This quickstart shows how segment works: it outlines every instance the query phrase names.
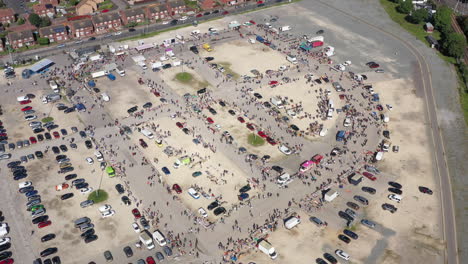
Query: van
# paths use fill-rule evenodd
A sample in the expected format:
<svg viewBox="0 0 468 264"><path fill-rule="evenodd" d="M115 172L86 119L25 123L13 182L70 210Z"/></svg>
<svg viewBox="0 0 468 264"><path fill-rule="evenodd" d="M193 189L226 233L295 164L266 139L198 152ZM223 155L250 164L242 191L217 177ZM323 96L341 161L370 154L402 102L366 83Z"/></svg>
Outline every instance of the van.
<svg viewBox="0 0 468 264"><path fill-rule="evenodd" d="M80 218L76 220L75 221L74 223L76 228L84 224L89 223L92 221L87 217L83 217L81 218Z"/></svg>
<svg viewBox="0 0 468 264"><path fill-rule="evenodd" d="M102 93L101 96L103 101L107 102L110 101L110 98L108 94L106 93Z"/></svg>
<svg viewBox="0 0 468 264"><path fill-rule="evenodd" d="M333 113L334 109L333 108L329 108L331 109L328 109L327 115L327 119L332 119L333 117Z"/></svg>
<svg viewBox="0 0 468 264"><path fill-rule="evenodd" d="M151 131L144 129L143 128L140 132L149 139L153 139L154 137L153 133Z"/></svg>
<svg viewBox="0 0 468 264"><path fill-rule="evenodd" d="M125 76L125 71L121 68L123 67L118 66L117 68L116 66L116 71L121 77Z"/></svg>
<svg viewBox="0 0 468 264"><path fill-rule="evenodd" d="M153 239L161 246L165 246L167 244L166 240L164 236L159 230L155 230L152 235Z"/></svg>
<svg viewBox="0 0 468 264"><path fill-rule="evenodd" d="M284 225L286 229L291 229L295 227L296 226L301 223L301 222L300 218L293 216L290 217L286 219L285 218Z"/></svg>
<svg viewBox="0 0 468 264"><path fill-rule="evenodd" d="M17 97L17 101L19 102L29 100L29 98L26 94L26 96L23 96Z"/></svg>
<svg viewBox="0 0 468 264"><path fill-rule="evenodd" d="M328 102L328 107L330 108L334 108L334 103L332 99L329 99Z"/></svg>

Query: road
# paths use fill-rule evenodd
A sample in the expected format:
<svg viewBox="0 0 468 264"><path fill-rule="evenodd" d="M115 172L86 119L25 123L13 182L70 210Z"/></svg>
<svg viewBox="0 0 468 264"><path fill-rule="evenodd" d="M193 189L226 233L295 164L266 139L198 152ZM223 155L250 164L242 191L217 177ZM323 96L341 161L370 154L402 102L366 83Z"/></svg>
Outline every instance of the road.
<svg viewBox="0 0 468 264"><path fill-rule="evenodd" d="M318 0L314 0L313 2L319 3L335 10L351 18L367 25L401 42L405 48L409 50L418 61L422 87L424 92L428 117L431 124L431 134L435 164L437 168L436 175L438 175L440 182L440 196L442 208L443 235L447 244L446 255L446 263L459 264L456 226L452 189L446 155L445 147L437 114L437 106L435 100L432 82L431 72L428 64L425 58L417 48L413 46L410 42L393 33L346 11L338 8L332 4Z"/></svg>

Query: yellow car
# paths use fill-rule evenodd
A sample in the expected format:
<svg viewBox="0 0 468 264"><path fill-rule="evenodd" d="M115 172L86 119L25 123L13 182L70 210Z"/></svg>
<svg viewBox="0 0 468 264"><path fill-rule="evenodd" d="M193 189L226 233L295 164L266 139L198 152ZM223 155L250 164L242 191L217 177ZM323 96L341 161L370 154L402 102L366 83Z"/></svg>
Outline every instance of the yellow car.
<svg viewBox="0 0 468 264"><path fill-rule="evenodd" d="M162 141L161 139L157 139L156 141L155 139L155 142L158 147L162 147L163 146Z"/></svg>

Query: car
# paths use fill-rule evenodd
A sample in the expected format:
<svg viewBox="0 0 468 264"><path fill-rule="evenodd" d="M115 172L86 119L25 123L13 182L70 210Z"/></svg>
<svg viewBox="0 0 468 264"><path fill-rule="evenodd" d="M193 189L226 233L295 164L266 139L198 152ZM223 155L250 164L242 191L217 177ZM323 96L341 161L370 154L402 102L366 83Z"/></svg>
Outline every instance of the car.
<svg viewBox="0 0 468 264"><path fill-rule="evenodd" d="M105 258L107 262L111 262L113 261L113 257L111 252L107 250L107 251L104 252L104 258Z"/></svg>
<svg viewBox="0 0 468 264"><path fill-rule="evenodd" d="M258 135L263 138L267 138L268 137L264 132L260 130L260 131L257 132Z"/></svg>
<svg viewBox="0 0 468 264"><path fill-rule="evenodd" d="M213 201L215 202L210 203L207 207L208 210L212 210L221 205L220 204L218 201Z"/></svg>
<svg viewBox="0 0 468 264"><path fill-rule="evenodd" d="M98 239L98 236L96 235L90 235L92 236L87 236L84 240L85 243L89 243L94 241Z"/></svg>
<svg viewBox="0 0 468 264"><path fill-rule="evenodd" d="M365 186L360 189L364 192L366 192L373 195L374 193L375 195L376 191L374 188L370 187L367 187Z"/></svg>
<svg viewBox="0 0 468 264"><path fill-rule="evenodd" d="M328 253L324 253L324 255L323 255L325 259L329 261L330 263L334 264L338 263L337 259L330 254Z"/></svg>
<svg viewBox="0 0 468 264"><path fill-rule="evenodd" d="M77 177L77 174L69 174L65 176L65 179L66 181L74 179Z"/></svg>
<svg viewBox="0 0 468 264"><path fill-rule="evenodd" d="M135 208L131 211L135 219L137 219L141 218L141 214L140 211L136 208Z"/></svg>
<svg viewBox="0 0 468 264"><path fill-rule="evenodd" d="M107 210L109 211L105 211L101 213L102 218L105 218L110 217L114 215L115 215L115 210Z"/></svg>
<svg viewBox="0 0 468 264"><path fill-rule="evenodd" d="M216 115L217 114L216 110L210 107L208 109L211 114Z"/></svg>
<svg viewBox="0 0 468 264"><path fill-rule="evenodd" d="M163 249L164 253L168 256L172 256L173 252L172 254L172 249L168 246L167 245L163 247Z"/></svg>
<svg viewBox="0 0 468 264"><path fill-rule="evenodd" d="M95 230L93 229L89 229L87 230L80 235L83 239L84 238L92 235L95 234Z"/></svg>
<svg viewBox="0 0 468 264"><path fill-rule="evenodd" d="M27 186L29 187L24 187L19 189L19 193L26 193L34 190L34 187L32 186ZM15 171L15 173L18 172L22 172L20 171Z"/></svg>
<svg viewBox="0 0 468 264"><path fill-rule="evenodd" d="M350 255L348 254L344 251L340 249L337 249L335 252L336 255L341 258L347 261L350 259Z"/></svg>
<svg viewBox="0 0 468 264"><path fill-rule="evenodd" d="M59 147L62 152L67 152L68 150L69 149L65 146L67 145L60 145Z"/></svg>
<svg viewBox="0 0 468 264"><path fill-rule="evenodd" d="M338 239L339 239L347 244L350 243L351 239L348 237L342 234L340 234L338 235Z"/></svg>
<svg viewBox="0 0 468 264"><path fill-rule="evenodd" d="M60 149L56 146L54 146L51 148L54 154L60 154Z"/></svg>
<svg viewBox="0 0 468 264"><path fill-rule="evenodd" d="M133 256L133 252L131 248L132 247L126 246L123 250L125 254L127 257L128 258L132 257Z"/></svg>
<svg viewBox="0 0 468 264"><path fill-rule="evenodd" d="M256 97L257 99L261 99L264 97L262 95L258 93L255 93L253 94L255 98Z"/></svg>
<svg viewBox="0 0 468 264"><path fill-rule="evenodd" d="M74 167L64 167L66 168L61 168L59 172L59 173L63 173L70 172L74 170Z"/></svg>
<svg viewBox="0 0 468 264"><path fill-rule="evenodd" d="M27 111L32 110L32 107L31 106L28 106L24 107L20 110L23 112Z"/></svg>
<svg viewBox="0 0 468 264"><path fill-rule="evenodd" d="M200 194L193 188L189 188L187 191L187 192L191 197L195 199L199 199L200 198Z"/></svg>
<svg viewBox="0 0 468 264"><path fill-rule="evenodd" d="M207 218L208 216L208 214L204 208L200 207L198 210L198 212L200 215L201 216L204 218Z"/></svg>
<svg viewBox="0 0 468 264"><path fill-rule="evenodd" d="M115 188L119 194L123 194L125 191L124 187L122 186L124 185L118 184L114 186L116 187Z"/></svg>
<svg viewBox="0 0 468 264"><path fill-rule="evenodd" d="M172 187L173 190L178 194L182 193L182 189L181 188L178 184L174 184Z"/></svg>
<svg viewBox="0 0 468 264"><path fill-rule="evenodd" d="M277 142L273 139L271 137L267 137L266 140L269 144L273 146L277 144Z"/></svg>
<svg viewBox="0 0 468 264"><path fill-rule="evenodd" d="M150 227L149 223L144 216L140 218L140 223L143 227L145 230L151 229L150 228Z"/></svg>
<svg viewBox="0 0 468 264"><path fill-rule="evenodd" d="M89 187L81 189L80 188L80 192L82 195L87 194L93 191L93 188L92 187Z"/></svg>
<svg viewBox="0 0 468 264"><path fill-rule="evenodd" d="M23 188L32 186L32 182L30 181L24 181L26 182L22 182L18 184L19 188Z"/></svg>
<svg viewBox="0 0 468 264"><path fill-rule="evenodd" d="M148 147L147 143L142 139L139 139L139 143L142 148L144 148L144 149Z"/></svg>
<svg viewBox="0 0 468 264"><path fill-rule="evenodd" d="M29 121L37 119L37 116L35 115L27 115L23 118L28 121Z"/></svg>
<svg viewBox="0 0 468 264"><path fill-rule="evenodd" d="M123 203L123 204L128 206L132 204L131 203L130 199L126 196L122 196L121 199L121 200Z"/></svg>
<svg viewBox="0 0 468 264"><path fill-rule="evenodd" d="M361 174L372 181L375 181L377 178L372 174L366 171L367 172L364 172Z"/></svg>
<svg viewBox="0 0 468 264"><path fill-rule="evenodd" d="M45 235L42 237L41 238L41 242L46 242L52 240L56 237L56 235L52 233Z"/></svg>
<svg viewBox="0 0 468 264"><path fill-rule="evenodd" d="M52 133L54 138L57 139L61 138L60 137L60 134L56 131L55 131Z"/></svg>
<svg viewBox="0 0 468 264"><path fill-rule="evenodd" d="M251 190L251 186L248 184L244 186L239 189L239 192L242 193L247 192Z"/></svg>
<svg viewBox="0 0 468 264"><path fill-rule="evenodd" d="M44 136L46 140L51 140L52 138L50 134L51 133L46 132L45 134L44 132Z"/></svg>
<svg viewBox="0 0 468 264"><path fill-rule="evenodd" d="M38 159L42 159L43 157L43 153L41 151L37 151L34 153L35 155Z"/></svg>
<svg viewBox="0 0 468 264"><path fill-rule="evenodd" d="M388 191L394 193L398 195L401 195L403 193L401 189L393 188L388 188Z"/></svg>
<svg viewBox="0 0 468 264"><path fill-rule="evenodd" d="M397 209L394 205L386 203L385 203L383 204L382 205L382 209L385 210L392 212L390 213L394 213L398 210Z"/></svg>
<svg viewBox="0 0 468 264"><path fill-rule="evenodd" d="M11 239L10 237L3 237L5 238L0 238L0 246L5 244L10 243Z"/></svg>
<svg viewBox="0 0 468 264"><path fill-rule="evenodd" d="M375 223L371 221L366 219L362 219L361 222L364 225L368 227L373 229L373 227L374 229L376 225Z"/></svg>
<svg viewBox="0 0 468 264"><path fill-rule="evenodd" d="M62 200L66 200L71 198L75 195L72 193L68 193L61 195L60 199Z"/></svg>
<svg viewBox="0 0 468 264"><path fill-rule="evenodd" d="M148 256L146 259L146 264L156 264L156 263L153 257L152 256Z"/></svg>
<svg viewBox="0 0 468 264"><path fill-rule="evenodd" d="M390 194L389 196L388 194L388 199L394 201L398 203L400 203L402 199L402 196L395 194Z"/></svg>
<svg viewBox="0 0 468 264"><path fill-rule="evenodd" d="M207 123L212 124L214 123L214 120L210 117L209 116L206 120Z"/></svg>
<svg viewBox="0 0 468 264"><path fill-rule="evenodd" d="M43 257L43 258L56 253L58 252L58 249L55 247L51 247L53 248L48 248L44 250L41 253L40 251L40 256Z"/></svg>
<svg viewBox="0 0 468 264"><path fill-rule="evenodd" d="M171 174L170 170L166 167L162 167L161 169L166 175L170 175Z"/></svg>
<svg viewBox="0 0 468 264"><path fill-rule="evenodd" d="M35 195L39 193L38 192L37 190L32 190L34 191L30 191L26 193L25 192L26 197L30 197Z"/></svg>
<svg viewBox="0 0 468 264"><path fill-rule="evenodd" d="M233 116L236 115L235 111L231 110L230 110L227 112Z"/></svg>
<svg viewBox="0 0 468 264"><path fill-rule="evenodd" d="M0 261L6 260L7 259L11 257L12 256L12 252L10 251L3 251L5 252L1 252L0 255Z"/></svg>
<svg viewBox="0 0 468 264"><path fill-rule="evenodd" d="M138 224L139 223L134 222L133 224L132 222L132 227L135 232L139 234L141 230Z"/></svg>
<svg viewBox="0 0 468 264"><path fill-rule="evenodd" d="M346 229L345 230L344 228L343 233L346 235L350 237L355 240L358 239L358 235L354 232L350 230Z"/></svg>
<svg viewBox="0 0 468 264"><path fill-rule="evenodd" d="M82 202L81 201L80 206L81 208L85 208L90 206L94 204L94 201L92 200L86 200Z"/></svg>
<svg viewBox="0 0 468 264"><path fill-rule="evenodd" d="M346 210L345 208L345 213L349 215L350 216L355 219L357 217L356 212L351 209L347 208Z"/></svg>
<svg viewBox="0 0 468 264"><path fill-rule="evenodd" d="M368 205L369 202L368 201L365 197L358 195L356 195L352 198L357 201L364 205Z"/></svg>
<svg viewBox="0 0 468 264"><path fill-rule="evenodd" d="M52 258L52 264L61 264L61 261L59 256L56 256Z"/></svg>
<svg viewBox="0 0 468 264"><path fill-rule="evenodd" d="M347 221L354 221L354 218L349 215L346 213L342 211L339 211L338 214L339 216Z"/></svg>
<svg viewBox="0 0 468 264"><path fill-rule="evenodd" d="M164 259L164 257L162 253L160 252L156 252L155 257L156 255L156 257L159 261L163 261Z"/></svg>
<svg viewBox="0 0 468 264"><path fill-rule="evenodd" d="M424 194L432 195L433 193L433 191L427 187L421 186L418 187L418 188L421 193L426 193Z"/></svg>
<svg viewBox="0 0 468 264"><path fill-rule="evenodd" d="M379 68L381 66L379 64L375 63L368 65L371 69Z"/></svg>
<svg viewBox="0 0 468 264"><path fill-rule="evenodd" d="M222 15L226 15L230 13L228 11L224 11L223 10Z"/></svg>
<svg viewBox="0 0 468 264"><path fill-rule="evenodd" d="M86 224L79 225L78 227L82 233L83 232L84 232L90 229L93 229L94 228L94 224L88 223L84 223Z"/></svg>
<svg viewBox="0 0 468 264"><path fill-rule="evenodd" d="M47 221L49 217L48 215L43 215L38 217L37 217L32 220L32 224L38 224L38 223Z"/></svg>
<svg viewBox="0 0 468 264"><path fill-rule="evenodd" d="M150 102L145 103L142 107L145 108L151 108L153 104Z"/></svg>
<svg viewBox="0 0 468 264"><path fill-rule="evenodd" d="M181 122L176 122L176 125L177 127L182 129L184 126Z"/></svg>
<svg viewBox="0 0 468 264"><path fill-rule="evenodd" d="M79 134L82 139L85 139L87 136L85 131L79 131Z"/></svg>
<svg viewBox="0 0 468 264"><path fill-rule="evenodd" d="M104 205L103 205L98 208L99 212L101 212L101 213L112 209L112 207L110 205L106 204Z"/></svg>
<svg viewBox="0 0 468 264"><path fill-rule="evenodd" d="M85 142L85 146L89 149L93 148L92 147L92 143L91 140L86 140Z"/></svg>
<svg viewBox="0 0 468 264"><path fill-rule="evenodd" d="M93 165L94 161L91 157L88 157L85 159L87 163L91 165L92 163Z"/></svg>
<svg viewBox="0 0 468 264"><path fill-rule="evenodd" d="M328 264L326 261L320 258L317 258L316 260L316 264Z"/></svg>
<svg viewBox="0 0 468 264"><path fill-rule="evenodd" d="M360 209L359 205L355 204L357 203L351 202L347 202L346 205L351 208L355 210L359 210Z"/></svg>
<svg viewBox="0 0 468 264"><path fill-rule="evenodd" d="M213 212L215 216L217 216L221 214L224 214L226 211L227 210L223 207L217 207Z"/></svg>
<svg viewBox="0 0 468 264"><path fill-rule="evenodd" d="M394 188L399 189L403 188L402 187L402 185L396 182L391 182L393 181L387 183Z"/></svg>

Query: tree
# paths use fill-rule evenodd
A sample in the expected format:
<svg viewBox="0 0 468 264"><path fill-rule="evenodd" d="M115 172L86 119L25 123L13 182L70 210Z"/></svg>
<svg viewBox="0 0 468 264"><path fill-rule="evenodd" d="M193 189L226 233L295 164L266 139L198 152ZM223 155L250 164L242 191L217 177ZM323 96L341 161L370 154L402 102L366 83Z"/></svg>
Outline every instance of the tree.
<svg viewBox="0 0 468 264"><path fill-rule="evenodd" d="M436 29L446 34L451 32L451 16L452 12L450 8L446 6L443 6L439 8L438 7L437 11L434 16L434 21Z"/></svg>
<svg viewBox="0 0 468 264"><path fill-rule="evenodd" d="M463 56L466 44L466 41L463 35L458 33L453 32L448 34L447 34L442 43L442 49L446 55L456 58L459 58Z"/></svg>
<svg viewBox="0 0 468 264"><path fill-rule="evenodd" d="M41 18L40 27L46 27L51 25L51 22L49 18L47 17L43 17L45 18Z"/></svg>
<svg viewBox="0 0 468 264"><path fill-rule="evenodd" d="M38 43L41 45L48 45L49 43L49 39L47 38L42 37L38 38Z"/></svg>
<svg viewBox="0 0 468 264"><path fill-rule="evenodd" d="M420 8L420 9L413 11L410 17L409 16L409 20L411 23L418 24L427 20L429 16L428 11L424 8Z"/></svg>
<svg viewBox="0 0 468 264"><path fill-rule="evenodd" d="M28 19L31 24L37 27L41 24L41 19L38 14L33 13L31 14L30 15Z"/></svg>
<svg viewBox="0 0 468 264"><path fill-rule="evenodd" d="M413 7L412 0L401 0L399 6L397 7L397 11L404 14L410 14L413 9Z"/></svg>
<svg viewBox="0 0 468 264"><path fill-rule="evenodd" d="M21 17L21 18L18 19L17 24L19 25L23 25L25 23L25 19Z"/></svg>

